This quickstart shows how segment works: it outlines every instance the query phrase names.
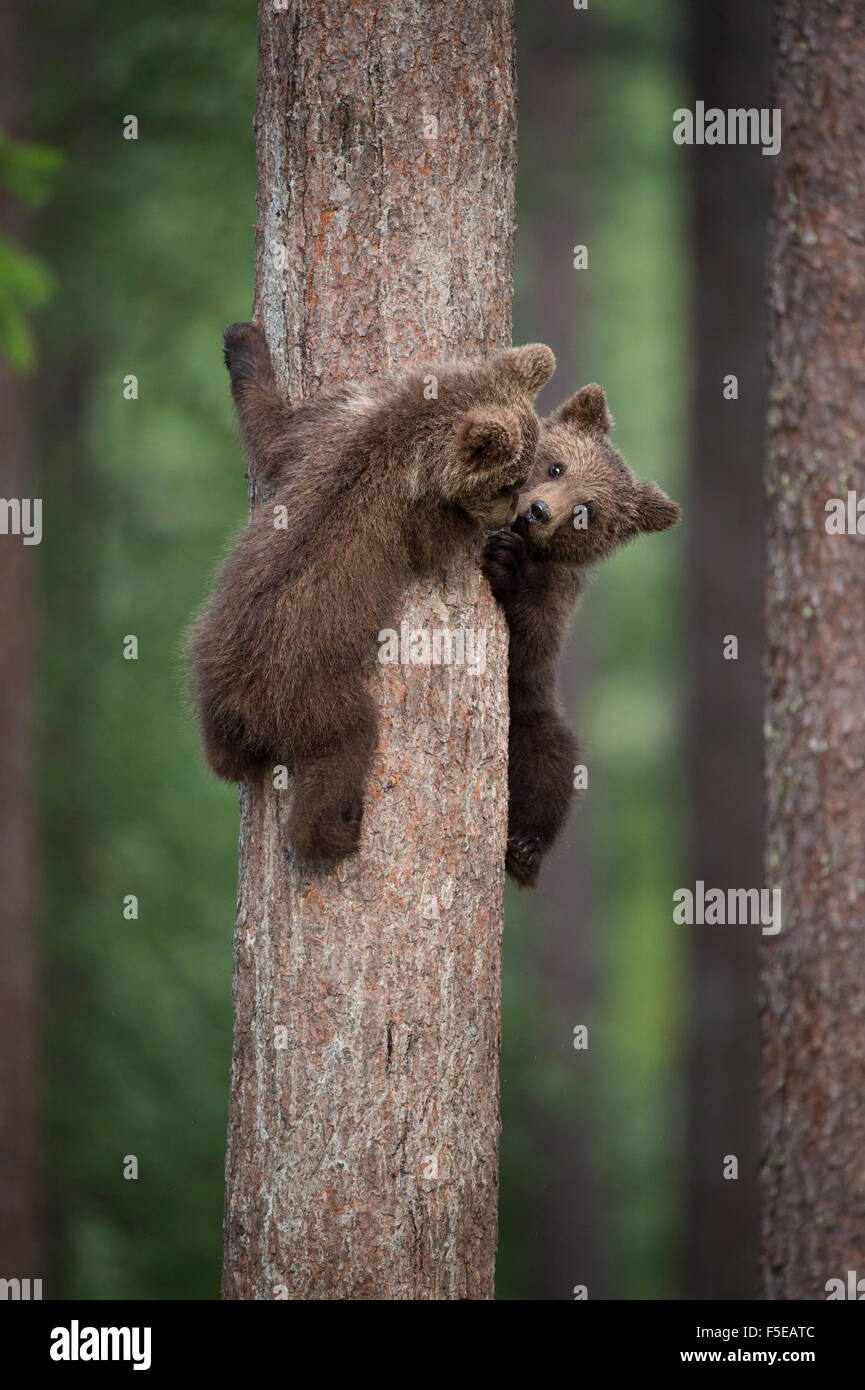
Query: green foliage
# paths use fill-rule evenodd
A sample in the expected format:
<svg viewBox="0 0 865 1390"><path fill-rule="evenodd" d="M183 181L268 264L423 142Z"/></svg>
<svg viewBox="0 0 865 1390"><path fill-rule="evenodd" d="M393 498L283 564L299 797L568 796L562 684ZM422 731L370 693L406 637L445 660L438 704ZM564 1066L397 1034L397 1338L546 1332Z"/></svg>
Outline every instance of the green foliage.
<svg viewBox="0 0 865 1390"><path fill-rule="evenodd" d="M205 773L184 691L182 638L228 539L247 515L244 470L221 356L221 329L249 312L253 275L256 16L253 0L204 12L150 0L144 6L55 8L41 57L40 133L66 155L51 203L40 220L37 250L63 288L43 317L39 384L45 540L41 550L43 941L46 983L45 1112L54 1245L50 1292L59 1297L216 1298L219 1290L225 1130L231 1039L230 989L237 841L237 794ZM139 116L139 140L123 139L123 117ZM138 661L122 659L125 635L138 636ZM138 1180L123 1179L124 1157L139 1160ZM138 896L138 919L123 918L124 898ZM124 399L124 377L138 378L138 399Z"/></svg>
<svg viewBox="0 0 865 1390"><path fill-rule="evenodd" d="M58 150L41 144L13 141L6 131L0 130L0 186L13 197L31 206L40 206L47 201L54 178L62 164L62 156Z"/></svg>
<svg viewBox="0 0 865 1390"><path fill-rule="evenodd" d="M29 322L29 313L47 303L54 281L43 263L36 257L20 249L5 238L0 237L0 346L8 363L13 369L23 371L32 367L35 361L35 342Z"/></svg>
<svg viewBox="0 0 865 1390"><path fill-rule="evenodd" d="M683 711L681 634L686 624L681 595L682 533L637 544L613 563L591 598L598 639L598 666L604 674L587 711L586 738L599 766L594 848L603 878L606 993L600 1027L600 1093L608 1098L601 1153L614 1196L611 1206L613 1242L622 1298L674 1297L674 1260L679 1233L681 1180L677 1105L685 983L681 936L671 922L671 892L683 879L682 770L677 753ZM676 104L675 34L668 11L659 21L655 45L625 52L611 44L597 77L605 94L598 137L609 152L597 192L603 254L596 260L598 316L596 324L599 371L613 402L622 401L617 442L641 474L659 480L678 500L683 500L683 453L687 427L686 290L687 241L685 171L670 137L670 113ZM620 34L642 7L629 0L611 6L610 21Z"/></svg>
<svg viewBox="0 0 865 1390"><path fill-rule="evenodd" d="M11 367L19 372L31 369L35 361L35 343L29 320L31 313L45 305L53 289L53 279L43 261L5 237L0 237L0 349ZM0 130L0 188L11 198L35 207L47 201L53 180L62 162L62 157L55 149L39 144L13 141L5 131Z"/></svg>

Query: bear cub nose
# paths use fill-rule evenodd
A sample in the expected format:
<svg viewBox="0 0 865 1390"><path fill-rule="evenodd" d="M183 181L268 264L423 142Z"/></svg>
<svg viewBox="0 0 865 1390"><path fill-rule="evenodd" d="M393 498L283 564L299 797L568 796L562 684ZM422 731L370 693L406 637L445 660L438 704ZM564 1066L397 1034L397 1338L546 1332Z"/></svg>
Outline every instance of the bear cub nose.
<svg viewBox="0 0 865 1390"><path fill-rule="evenodd" d="M528 510L528 514L531 521L538 523L546 523L550 518L550 511L547 505L543 501L536 500L530 506Z"/></svg>

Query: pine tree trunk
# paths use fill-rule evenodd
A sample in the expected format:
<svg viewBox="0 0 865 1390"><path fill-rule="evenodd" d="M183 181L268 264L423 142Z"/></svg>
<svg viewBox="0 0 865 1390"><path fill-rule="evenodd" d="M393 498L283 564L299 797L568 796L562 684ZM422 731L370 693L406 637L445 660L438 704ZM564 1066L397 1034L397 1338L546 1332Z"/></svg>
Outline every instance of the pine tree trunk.
<svg viewBox="0 0 865 1390"><path fill-rule="evenodd" d="M361 854L330 875L309 874L286 854L287 796L268 787L243 788L234 990L236 1018L229 1123L223 1295L228 1298L411 1299L492 1298L497 1217L498 1068L507 720L505 631L473 556L452 572L412 586L394 625L487 628L487 669L480 679L461 667L373 667L369 671L383 731L368 792ZM511 3L498 0L411 0L389 7L287 0L282 10L263 0L259 10L258 187L255 316L264 326L279 373L294 400L344 378L361 379L430 359L484 355L510 343L515 137L515 86Z"/></svg>
<svg viewBox="0 0 865 1390"><path fill-rule="evenodd" d="M599 991L597 950L601 935L596 898L596 857L591 852L588 816L573 814L544 867L541 892L532 898L521 894L513 909L531 919L531 932L512 940L507 969L529 973L542 1000L543 1026L537 1037L538 1057L568 1076L552 1094L540 1096L530 1082L506 1096L505 1115L525 1156L513 1165L510 1186L502 1198L509 1203L512 1248L520 1241L519 1282L508 1296L567 1301L577 1280L588 1287L592 1299L609 1297L609 1243L603 1240L609 1182L596 1151L594 1127L587 1122L590 1088L586 1054L574 1066L573 1026L596 1010ZM598 26L581 26L570 6L522 4L516 12L521 104L532 116L520 129L518 260L525 266L516 291L515 318L535 325L525 334L555 345L557 371L534 405L540 415L552 410L566 393L596 375L585 361L591 338L591 277L568 271L575 242L590 242L597 225L591 220L597 191L583 175L596 164L600 142L600 91L591 78L603 40ZM595 664L589 617L583 614L558 663L563 702L578 731ZM575 916L575 884L579 884L579 910Z"/></svg>
<svg viewBox="0 0 865 1390"><path fill-rule="evenodd" d="M33 833L30 718L32 695L32 625L31 580L35 564L35 548L24 548L21 536L0 536L0 788L0 1086L0 1266L7 1277L39 1277L39 1167L35 1112L36 1072L36 983L33 941ZM3 461L0 467L0 494L4 499L33 497L29 468L29 403L32 396L27 384L0 363L0 416L4 423Z"/></svg>
<svg viewBox="0 0 865 1390"><path fill-rule="evenodd" d="M777 105L783 109L784 133L775 189L770 270L770 441L767 481L770 509L767 585L768 669L767 707L768 881L783 889L783 933L766 941L763 1010L764 1084L763 1222L765 1291L771 1299L824 1299L827 1280L865 1271L865 959L865 838L862 821L865 792L865 543L861 536L826 534L826 500L865 493L865 201L865 135L865 14L856 0L824 5L786 0L776 6Z"/></svg>
<svg viewBox="0 0 865 1390"><path fill-rule="evenodd" d="M691 831L692 877L716 887L753 887L761 882L762 803L761 762L763 627L761 605L765 521L761 475L765 389L764 258L772 163L756 146L701 146L693 150L695 287L693 321L696 361L693 438L691 650L693 673L690 730L693 812ZM686 1224L686 1297L693 1299L756 1298L759 1284L758 1103L759 1023L755 1006L759 972L758 933L702 926L690 935L692 980L688 1101L689 1214ZM769 21L751 0L721 0L690 8L694 94L714 108L769 104ZM736 662L723 660L724 635L736 634L740 652ZM739 1158L738 1180L724 1180L723 1166L727 1154ZM724 399L724 378L736 374L739 399Z"/></svg>
<svg viewBox="0 0 865 1390"><path fill-rule="evenodd" d="M0 1278L41 1277L41 1183L35 1108L36 1080L36 972L33 944L33 831L30 712L32 701L32 577L37 564L38 547L25 547L21 536L1 535L0 540L0 884ZM0 362L0 418L3 422L3 446L0 464L0 497L6 499L34 497L31 450L32 394L29 382ZM6 6L0 17L0 129L19 139L20 112L25 108L22 74L22 45L18 7ZM19 206L5 190L0 190L0 231L18 244L26 230Z"/></svg>

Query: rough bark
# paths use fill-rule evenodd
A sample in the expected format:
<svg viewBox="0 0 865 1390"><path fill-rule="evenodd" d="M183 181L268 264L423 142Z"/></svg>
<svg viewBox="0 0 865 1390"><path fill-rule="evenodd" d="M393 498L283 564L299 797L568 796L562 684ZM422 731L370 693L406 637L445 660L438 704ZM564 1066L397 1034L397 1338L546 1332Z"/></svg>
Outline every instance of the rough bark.
<svg viewBox="0 0 865 1390"><path fill-rule="evenodd" d="M763 1238L765 1292L774 1299L823 1299L827 1280L865 1271L865 934L863 930L865 859L862 806L865 789L865 679L865 543L861 536L826 534L826 500L865 490L865 258L865 13L855 0L818 5L802 0L783 0L775 12L776 104L783 109L784 130L772 211L770 274L770 436L766 478L770 505L767 587L768 670L766 719L768 818L766 878L783 889L784 927L765 947L763 1018L764 1057Z"/></svg>
<svg viewBox="0 0 865 1390"><path fill-rule="evenodd" d="M487 670L479 680L460 667L378 667L369 674L382 717L382 735L368 794L360 856L328 876L306 872L286 853L287 794L256 787L243 789L234 992L236 1016L229 1124L223 1294L228 1298L407 1299L492 1298L497 1212L498 1078L503 861L506 824L506 640L503 624L470 556L452 572L410 587L402 616L410 625L487 628ZM297 399L343 378L361 378L429 359L487 354L510 342L515 142L515 92L511 0L450 0L369 6L291 0L279 11L265 0L259 10L258 191L255 315L264 326L283 382Z"/></svg>
<svg viewBox="0 0 865 1390"><path fill-rule="evenodd" d="M693 878L717 887L755 887L761 883L762 802L761 757L763 627L761 601L765 526L761 479L765 385L764 261L772 161L753 146L695 148L693 157L695 281L693 315L696 373L693 409L692 589L691 614L692 690L690 726ZM686 1226L686 1295L692 1299L755 1298L758 1287L759 1024L755 1005L760 961L756 931L695 927L692 940L688 1158L689 1208ZM769 106L769 17L747 0L691 7L694 96L710 107ZM721 651L726 633L739 637L739 660L725 661ZM727 1153L739 1157L739 1179L724 1180L723 1163ZM723 399L723 380L730 373L738 377L739 399Z"/></svg>
<svg viewBox="0 0 865 1390"><path fill-rule="evenodd" d="M36 983L32 935L33 903L32 880L33 832L30 720L32 693L32 575L38 548L24 546L20 536L4 535L0 537L0 852L0 1277L39 1278L41 1250L41 1199L35 1107L36 1079ZM0 362L0 418L3 422L3 447L0 468L0 496L6 499L32 497L31 448L31 392L28 383ZM22 104L21 45L18 7L6 6L0 16L0 128L17 137ZM19 206L0 190L0 230L18 240L24 228Z"/></svg>

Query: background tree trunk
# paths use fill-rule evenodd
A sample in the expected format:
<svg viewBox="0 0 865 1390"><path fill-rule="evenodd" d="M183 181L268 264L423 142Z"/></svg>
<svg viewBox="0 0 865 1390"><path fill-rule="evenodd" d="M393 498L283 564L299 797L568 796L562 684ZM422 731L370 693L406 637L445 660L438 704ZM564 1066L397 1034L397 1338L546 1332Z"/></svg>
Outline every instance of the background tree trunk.
<svg viewBox="0 0 865 1390"><path fill-rule="evenodd" d="M36 998L32 880L33 830L31 765L32 639L33 622L31 577L38 552L36 547L24 547L22 537L7 535L0 538L0 792L0 1278L41 1278L41 1183L36 1121ZM33 497L31 462L31 392L29 384L0 361L0 418L4 422L0 494L4 499ZM22 77L22 49L18 7L8 5L0 15L0 129L17 139L24 100ZM24 227L19 205L0 189L0 230L17 241Z"/></svg>
<svg viewBox="0 0 865 1390"><path fill-rule="evenodd" d="M487 628L487 671L480 679L458 668L369 667L383 732L368 793L361 855L328 876L308 874L286 856L286 793L243 788L234 992L236 1016L229 1123L223 1293L227 1298L410 1299L492 1298L497 1212L498 1072L503 865L506 820L506 642L503 623L470 557L456 571L410 588L402 614L410 625ZM255 315L264 326L283 382L297 399L343 378L362 378L438 357L484 355L510 343L515 144L515 85L511 4L495 0L408 1L388 8L288 0L284 11L263 0L259 10L258 197Z"/></svg>
<svg viewBox="0 0 865 1390"><path fill-rule="evenodd" d="M694 577L691 610L692 693L690 728L693 878L712 886L756 887L761 881L762 802L761 757L763 630L761 604L764 544L764 510L761 481L765 392L764 262L772 162L755 146L702 146L693 151L695 289L693 311L696 374L693 415L694 484L690 559ZM709 926L693 929L691 968L688 1166L689 1179L685 1295L693 1299L730 1299L758 1296L759 1025L755 1003L759 971L758 934ZM769 106L769 17L747 0L721 0L691 8L690 64L694 97L720 109ZM740 653L735 664L722 658L724 635L736 634ZM728 1153L739 1158L739 1179L724 1180L723 1164ZM722 386L728 373L738 377L738 400L725 400Z"/></svg>
<svg viewBox="0 0 865 1390"><path fill-rule="evenodd" d="M855 0L816 6L804 0L786 0L775 7L776 104L784 113L783 145L776 172L770 260L770 442L766 481L771 505L767 581L768 674L767 697L767 882L783 889L783 933L766 941L762 1016L764 1057L763 1238L765 1292L774 1299L824 1298L827 1280L865 1271L865 933L863 929L865 846L862 823L865 756L865 551L861 537L825 534L825 503L865 483L865 205L862 194L865 177L865 14Z"/></svg>
<svg viewBox="0 0 865 1390"><path fill-rule="evenodd" d="M594 1140L588 1068L574 1063L573 1026L588 1021L597 1005L598 981L595 864L588 841L587 817L575 810L545 865L540 891L530 896L513 889L506 911L505 999L508 970L519 973L521 986L538 997L537 1058L556 1060L561 1084L552 1090L522 1066L523 1085L509 1084L505 1060L505 1160L509 1130L522 1161L515 1163L511 1192L503 1163L502 1213L516 1226L513 1297L568 1300L576 1281L586 1285L593 1299L611 1296L604 1276L611 1244L603 1240L606 1189ZM598 165L599 93L591 81L599 40L598 27L568 6L522 4L515 10L521 111L517 187L518 218L515 314L517 338L538 338L554 347L558 369L535 403L540 416L552 410L581 383L595 378L586 361L591 335L590 277L572 271L573 246L596 235L596 187L583 174ZM582 614L577 638L572 631L558 667L565 710L578 712L593 672L592 633ZM517 1029L513 1046L522 1057L524 1041ZM579 884L579 915L575 920L575 887ZM526 929L519 935L511 927L524 920Z"/></svg>

